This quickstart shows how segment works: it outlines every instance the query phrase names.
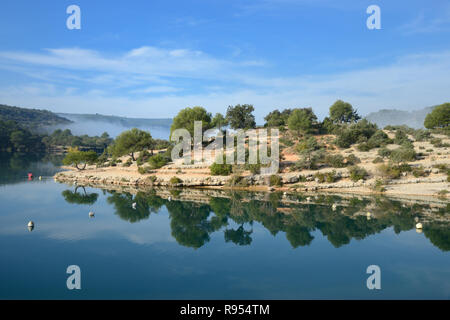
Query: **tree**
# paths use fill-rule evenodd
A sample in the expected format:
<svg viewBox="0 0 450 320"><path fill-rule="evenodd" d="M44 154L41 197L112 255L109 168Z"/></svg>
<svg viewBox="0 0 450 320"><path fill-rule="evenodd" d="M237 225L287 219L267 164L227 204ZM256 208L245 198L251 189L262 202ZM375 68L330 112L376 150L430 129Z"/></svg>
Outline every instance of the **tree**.
<svg viewBox="0 0 450 320"><path fill-rule="evenodd" d="M311 108L303 108L301 109L294 109L288 119L288 126L290 130L297 131L298 134L303 133L307 133L311 131L313 127L314 122L318 120Z"/></svg>
<svg viewBox="0 0 450 320"><path fill-rule="evenodd" d="M268 114L264 119L266 122L265 126L268 127L274 127L285 126L287 123L288 119L292 112L292 110L290 109L286 109L281 112L277 109Z"/></svg>
<svg viewBox="0 0 450 320"><path fill-rule="evenodd" d="M226 115L226 119L230 125L231 128L236 129L248 129L255 128L256 124L254 115L252 114L255 108L251 105L245 104L241 105L239 104L235 106L229 106Z"/></svg>
<svg viewBox="0 0 450 320"><path fill-rule="evenodd" d="M112 154L117 157L129 154L134 162L135 160L134 153L146 150L151 150L152 153L155 143L150 133L136 128L134 128L120 134L116 139L112 147Z"/></svg>
<svg viewBox="0 0 450 320"><path fill-rule="evenodd" d="M445 128L449 126L450 122L450 103L445 103L443 104L435 107L432 112L429 113L426 117L424 122L424 126L429 129L440 128Z"/></svg>
<svg viewBox="0 0 450 320"><path fill-rule="evenodd" d="M362 118L357 114L357 110L353 109L353 106L349 103L345 102L341 100L337 100L330 108L329 112L330 118L334 123L346 123L355 122Z"/></svg>
<svg viewBox="0 0 450 320"><path fill-rule="evenodd" d="M73 165L79 170L83 170L85 169L87 164L92 164L97 160L98 156L96 152L94 151L79 151L79 150L75 148L76 149L69 149L69 151L63 160L63 164L66 165ZM81 168L80 165L84 165Z"/></svg>
<svg viewBox="0 0 450 320"><path fill-rule="evenodd" d="M170 132L170 137L176 129L187 129L193 139L194 136L194 121L202 121L202 133L208 129L212 128L211 119L211 114L206 111L203 107L197 106L195 107L182 109L178 114L174 117Z"/></svg>
<svg viewBox="0 0 450 320"><path fill-rule="evenodd" d="M224 116L220 113L216 113L216 114L212 120L212 127L215 127L220 130L225 126L228 125L228 122Z"/></svg>

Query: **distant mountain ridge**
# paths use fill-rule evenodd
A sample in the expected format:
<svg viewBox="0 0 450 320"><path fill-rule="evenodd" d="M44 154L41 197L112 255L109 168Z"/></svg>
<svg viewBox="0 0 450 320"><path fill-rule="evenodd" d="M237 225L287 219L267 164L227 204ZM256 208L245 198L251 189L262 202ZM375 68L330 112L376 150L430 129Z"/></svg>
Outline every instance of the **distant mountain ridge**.
<svg viewBox="0 0 450 320"><path fill-rule="evenodd" d="M0 104L0 120L5 121L13 121L17 122L20 126L25 127L31 129L36 129L48 126L67 124L71 123L70 119L65 118L47 110L33 109L24 108Z"/></svg>
<svg viewBox="0 0 450 320"><path fill-rule="evenodd" d="M383 109L376 112L372 112L365 117L369 122L376 123L381 129L388 125L406 125L413 128L424 128L424 122L426 115L432 111L435 106L427 107L423 109L417 110L408 111L393 109Z"/></svg>

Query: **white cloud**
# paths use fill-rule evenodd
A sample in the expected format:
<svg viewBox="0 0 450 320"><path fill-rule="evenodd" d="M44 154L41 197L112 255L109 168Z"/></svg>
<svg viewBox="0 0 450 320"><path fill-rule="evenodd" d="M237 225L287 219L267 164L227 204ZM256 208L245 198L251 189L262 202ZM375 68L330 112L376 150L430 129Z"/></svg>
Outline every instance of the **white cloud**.
<svg viewBox="0 0 450 320"><path fill-rule="evenodd" d="M28 107L44 107L61 112L92 112L140 117L173 117L182 107L201 105L213 112L224 112L228 105L240 103L254 104L259 122L273 108L312 106L321 118L325 115L330 105L337 99L345 99L353 104L364 114L385 107L408 108L419 108L449 101L450 73L450 51L416 54L400 57L392 63L343 72L316 76L301 74L297 76L274 75L265 77L260 71L267 71L263 64L249 68L245 62L232 62L212 57L202 52L185 49L170 50L153 47L140 47L115 56L84 49L49 49L46 53L0 52L0 69L7 61L14 62L15 68L9 63L9 71L44 74L40 82L25 83L21 85L0 87L0 102ZM83 81L87 83L88 90L83 90L79 87ZM199 80L203 85L195 82L189 79ZM116 88L127 87L125 91Z"/></svg>

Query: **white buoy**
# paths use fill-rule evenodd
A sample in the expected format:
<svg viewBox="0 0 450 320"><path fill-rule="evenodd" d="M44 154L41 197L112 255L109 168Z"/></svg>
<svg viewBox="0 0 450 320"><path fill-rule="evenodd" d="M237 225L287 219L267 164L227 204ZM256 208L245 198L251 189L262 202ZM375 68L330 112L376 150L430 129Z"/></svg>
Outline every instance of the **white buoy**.
<svg viewBox="0 0 450 320"><path fill-rule="evenodd" d="M136 205L137 205L135 201L133 204L132 202L132 209L136 210L134 209L136 209Z"/></svg>
<svg viewBox="0 0 450 320"><path fill-rule="evenodd" d="M309 202L311 201L311 197L307 197L306 199L308 203Z"/></svg>
<svg viewBox="0 0 450 320"><path fill-rule="evenodd" d="M29 227L33 228L34 226L34 222L33 221L29 221L28 226Z"/></svg>
<svg viewBox="0 0 450 320"><path fill-rule="evenodd" d="M337 205L335 204L332 205L332 209L334 212L337 208Z"/></svg>
<svg viewBox="0 0 450 320"><path fill-rule="evenodd" d="M423 227L422 223L417 223L416 225L416 229L422 229Z"/></svg>
<svg viewBox="0 0 450 320"><path fill-rule="evenodd" d="M89 213L89 217L93 218L94 216L95 218L95 213L91 211Z"/></svg>
<svg viewBox="0 0 450 320"><path fill-rule="evenodd" d="M287 192L285 192L284 191L283 196L287 196Z"/></svg>
<svg viewBox="0 0 450 320"><path fill-rule="evenodd" d="M42 176L39 176L39 180L42 180Z"/></svg>
<svg viewBox="0 0 450 320"><path fill-rule="evenodd" d="M371 217L371 213L369 212L367 212L366 216L369 217Z"/></svg>
<svg viewBox="0 0 450 320"><path fill-rule="evenodd" d="M171 196L169 196L168 199L169 203L172 199Z"/></svg>

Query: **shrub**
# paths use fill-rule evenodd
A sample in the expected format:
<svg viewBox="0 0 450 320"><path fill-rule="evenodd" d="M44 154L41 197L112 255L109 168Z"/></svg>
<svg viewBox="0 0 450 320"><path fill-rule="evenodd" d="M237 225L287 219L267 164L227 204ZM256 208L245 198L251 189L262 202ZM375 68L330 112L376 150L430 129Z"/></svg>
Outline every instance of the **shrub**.
<svg viewBox="0 0 450 320"><path fill-rule="evenodd" d="M419 129L414 131L413 136L416 142L417 141L423 141L427 140L431 137L431 133L429 131L421 129Z"/></svg>
<svg viewBox="0 0 450 320"><path fill-rule="evenodd" d="M125 167L129 167L131 166L133 162L131 158L129 158L125 163L124 162L122 166Z"/></svg>
<svg viewBox="0 0 450 320"><path fill-rule="evenodd" d="M148 174L156 172L149 167L138 167L138 172L141 174Z"/></svg>
<svg viewBox="0 0 450 320"><path fill-rule="evenodd" d="M336 181L337 181L338 177L335 170L333 170L333 171L325 173L317 173L313 176L318 180L319 183L329 182L327 183L332 183Z"/></svg>
<svg viewBox="0 0 450 320"><path fill-rule="evenodd" d="M384 158L386 158L390 157L390 156L392 152L391 150L385 147L378 149L378 155Z"/></svg>
<svg viewBox="0 0 450 320"><path fill-rule="evenodd" d="M377 192L385 192L386 190L386 188L384 186L385 182L383 180L379 179L377 179L373 187L373 190Z"/></svg>
<svg viewBox="0 0 450 320"><path fill-rule="evenodd" d="M179 178L175 176L173 177L169 180L169 184L172 186L175 186L181 184L183 181Z"/></svg>
<svg viewBox="0 0 450 320"><path fill-rule="evenodd" d="M372 163L377 164L378 163L382 163L385 161L380 157L375 158L372 162Z"/></svg>
<svg viewBox="0 0 450 320"><path fill-rule="evenodd" d="M216 176L227 176L231 174L232 172L232 165L230 164L222 163L224 164L219 164L215 162L210 167L210 171L211 175Z"/></svg>
<svg viewBox="0 0 450 320"><path fill-rule="evenodd" d="M276 175L271 175L269 178L269 185L272 186L281 186L282 184L282 180L280 176Z"/></svg>
<svg viewBox="0 0 450 320"><path fill-rule="evenodd" d="M148 159L148 163L149 163L151 168L154 169L158 169L162 167L167 164L170 160L169 158L164 155L160 154L158 154L153 156Z"/></svg>
<svg viewBox="0 0 450 320"><path fill-rule="evenodd" d="M336 168L342 168L346 166L346 165L344 162L344 158L342 155L338 154L336 155L327 155L325 158L325 163L331 167Z"/></svg>
<svg viewBox="0 0 450 320"><path fill-rule="evenodd" d="M417 167L416 167L412 169L412 173L416 178L420 177L424 177L429 175L429 173L425 171L423 167L421 166Z"/></svg>
<svg viewBox="0 0 450 320"><path fill-rule="evenodd" d="M348 166L355 165L361 163L361 160L356 156L352 154L348 155L345 159L347 167Z"/></svg>
<svg viewBox="0 0 450 320"><path fill-rule="evenodd" d="M398 179L400 178L402 173L405 172L411 172L412 170L411 166L407 164L396 165L392 165L391 163L387 164L383 164L378 167L379 174L386 178L391 179Z"/></svg>
<svg viewBox="0 0 450 320"><path fill-rule="evenodd" d="M352 166L348 168L348 170L350 175L350 179L355 182L361 180L361 179L363 180L368 176L368 172L363 168L356 166Z"/></svg>
<svg viewBox="0 0 450 320"><path fill-rule="evenodd" d="M405 162L414 161L416 158L416 153L414 149L402 146L402 147L392 150L389 158L393 161L397 163L401 162Z"/></svg>
<svg viewBox="0 0 450 320"><path fill-rule="evenodd" d="M406 132L403 130L397 130L395 134L394 143L400 145L410 142L410 141L407 136Z"/></svg>
<svg viewBox="0 0 450 320"><path fill-rule="evenodd" d="M246 187L248 186L248 184L247 180L243 178L243 177L238 174L234 174L227 183L228 186Z"/></svg>

